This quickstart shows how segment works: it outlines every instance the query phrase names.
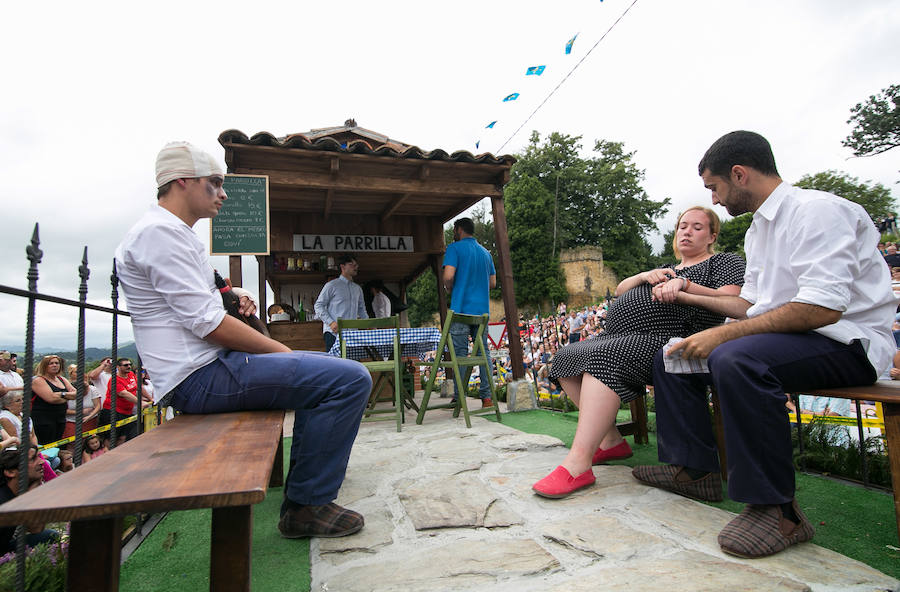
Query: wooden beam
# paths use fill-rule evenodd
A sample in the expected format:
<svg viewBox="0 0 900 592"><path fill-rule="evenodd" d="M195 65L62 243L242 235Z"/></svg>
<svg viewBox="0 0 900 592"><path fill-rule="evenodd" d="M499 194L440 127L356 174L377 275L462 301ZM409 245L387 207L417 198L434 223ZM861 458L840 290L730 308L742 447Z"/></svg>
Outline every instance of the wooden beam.
<svg viewBox="0 0 900 592"><path fill-rule="evenodd" d="M517 379L524 379L524 371L523 352L521 342L518 338L518 324L519 316L515 298L515 291L512 272L510 251L504 204L502 197L495 197L491 199L495 234L495 239L498 252L502 293L509 341L509 350L513 376Z"/></svg>
<svg viewBox="0 0 900 592"><path fill-rule="evenodd" d="M332 179L337 179L340 168L340 158L333 156L330 160L330 174Z"/></svg>
<svg viewBox="0 0 900 592"><path fill-rule="evenodd" d="M419 170L419 180L424 181L428 179L430 173L430 169L428 164L423 164Z"/></svg>
<svg viewBox="0 0 900 592"><path fill-rule="evenodd" d="M384 222L410 197L411 193L405 193L391 203L389 205L381 214L381 221Z"/></svg>
<svg viewBox="0 0 900 592"><path fill-rule="evenodd" d="M324 211L324 217L328 218L331 212L334 200L334 189L328 187L326 195L326 199Z"/></svg>
<svg viewBox="0 0 900 592"><path fill-rule="evenodd" d="M229 256L229 278L233 287L242 287L242 263L241 256Z"/></svg>
<svg viewBox="0 0 900 592"><path fill-rule="evenodd" d="M447 298L442 281L442 255L429 255L429 261L436 278L439 305L440 323L442 329L447 316L448 307ZM437 355L442 355L442 351Z"/></svg>
<svg viewBox="0 0 900 592"><path fill-rule="evenodd" d="M257 315L264 323L268 323L267 308L267 302L266 277L268 256L256 256L258 264L258 293L257 297L260 305L260 309Z"/></svg>
<svg viewBox="0 0 900 592"><path fill-rule="evenodd" d="M454 195L478 199L503 195L501 191L494 184L459 181L424 181L417 179L400 179L392 177L364 176L349 176L335 180L330 174L303 172L276 171L265 169L242 168L242 173L268 175L271 189L286 189L307 188L359 193L414 193L422 195Z"/></svg>

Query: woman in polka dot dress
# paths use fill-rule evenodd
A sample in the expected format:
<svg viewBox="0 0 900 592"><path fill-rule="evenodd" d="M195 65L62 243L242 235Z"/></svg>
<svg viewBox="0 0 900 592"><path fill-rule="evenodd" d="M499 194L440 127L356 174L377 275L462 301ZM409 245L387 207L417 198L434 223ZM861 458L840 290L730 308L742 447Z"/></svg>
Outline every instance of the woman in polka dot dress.
<svg viewBox="0 0 900 592"><path fill-rule="evenodd" d="M737 255L726 253L714 254L713 249L720 227L718 216L708 208L695 206L679 215L673 246L680 263L644 272L623 280L616 289L617 298L609 308L605 330L596 338L568 345L560 350L554 358L550 374L560 382L569 398L579 407L579 419L573 444L562 465L532 487L537 494L553 498L562 497L595 481L591 466L632 456L631 448L615 427L616 413L622 403L644 395L646 385L650 384L653 356L671 337L683 337L722 323L724 318L705 309L678 304L675 300L679 291L698 294L739 295L746 263Z"/></svg>

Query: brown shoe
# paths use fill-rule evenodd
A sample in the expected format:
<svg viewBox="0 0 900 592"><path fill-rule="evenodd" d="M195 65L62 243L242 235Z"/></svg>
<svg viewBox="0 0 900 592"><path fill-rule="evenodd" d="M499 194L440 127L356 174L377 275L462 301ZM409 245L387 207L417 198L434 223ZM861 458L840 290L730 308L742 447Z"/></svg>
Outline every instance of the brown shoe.
<svg viewBox="0 0 900 592"><path fill-rule="evenodd" d="M711 472L696 480L691 479L683 467L672 465L657 465L655 466L638 466L633 469L633 476L639 481L648 485L670 491L696 500L717 502L723 500L721 475L717 472Z"/></svg>
<svg viewBox="0 0 900 592"><path fill-rule="evenodd" d="M492 399L488 397L481 400L482 405L482 408L490 408L494 406Z"/></svg>
<svg viewBox="0 0 900 592"><path fill-rule="evenodd" d="M747 505L743 512L726 525L718 537L718 542L725 553L745 558L757 558L775 554L794 544L811 540L815 533L814 528L800 509L797 503L794 499L792 503L794 511L801 522L796 524L783 516L782 508L778 505Z"/></svg>
<svg viewBox="0 0 900 592"><path fill-rule="evenodd" d="M364 519L362 515L354 511L342 507L334 503L317 506L306 505L288 508L281 517L278 526L279 531L284 538L293 538L316 537L331 538L349 535L357 532L364 527Z"/></svg>

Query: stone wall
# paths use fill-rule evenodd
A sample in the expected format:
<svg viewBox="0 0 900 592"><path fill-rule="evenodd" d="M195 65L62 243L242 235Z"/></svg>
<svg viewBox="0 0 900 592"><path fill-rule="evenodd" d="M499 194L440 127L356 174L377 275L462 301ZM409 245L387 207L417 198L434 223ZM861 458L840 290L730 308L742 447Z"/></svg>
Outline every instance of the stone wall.
<svg viewBox="0 0 900 592"><path fill-rule="evenodd" d="M566 287L569 294L568 305L581 306L600 300L606 296L607 290L613 293L619 281L610 269L604 266L602 248L589 246L575 248L562 250L560 254L560 264L566 278Z"/></svg>

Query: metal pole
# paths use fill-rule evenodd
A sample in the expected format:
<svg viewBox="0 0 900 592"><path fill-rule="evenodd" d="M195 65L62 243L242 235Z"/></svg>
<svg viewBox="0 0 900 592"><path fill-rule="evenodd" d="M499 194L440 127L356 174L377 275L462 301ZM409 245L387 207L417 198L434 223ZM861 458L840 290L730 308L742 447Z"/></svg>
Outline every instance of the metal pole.
<svg viewBox="0 0 900 592"><path fill-rule="evenodd" d="M867 452L865 442L862 421L862 416L860 402L861 401L857 400L855 401L857 420L857 425L859 440L859 445L862 462L863 476L863 480L864 486L869 487L869 476Z"/></svg>
<svg viewBox="0 0 900 592"><path fill-rule="evenodd" d="M117 405L118 381L118 365L117 360L118 356L117 345L118 313L118 285L119 281L117 275L116 262L113 258L112 272L110 279L112 287L111 294L111 298L113 306L112 331L111 358L113 362L114 366L111 379L110 414L110 436L109 449L115 448L117 439L117 429L116 424L118 420Z"/></svg>
<svg viewBox="0 0 900 592"><path fill-rule="evenodd" d="M79 314L77 344L76 379L77 383L76 389L75 439L74 444L73 461L76 468L82 464L83 443L83 409L86 386L85 385L85 308L79 307ZM87 283L90 273L88 266L87 247L85 245L83 253L82 263L79 267L80 284L78 289L80 303L86 303Z"/></svg>

